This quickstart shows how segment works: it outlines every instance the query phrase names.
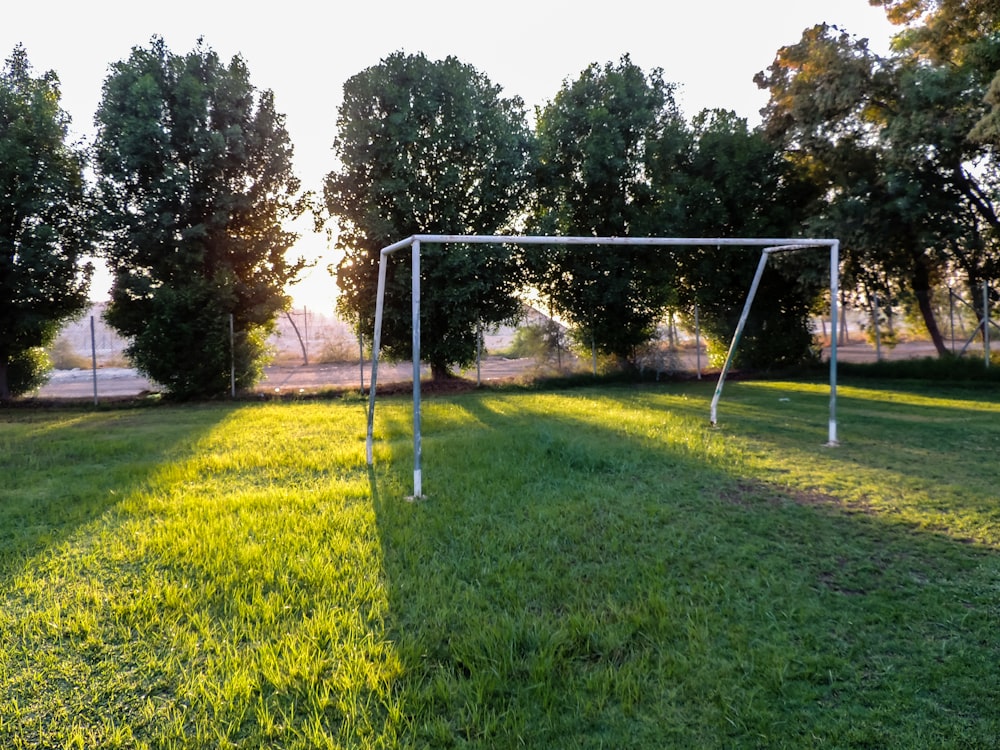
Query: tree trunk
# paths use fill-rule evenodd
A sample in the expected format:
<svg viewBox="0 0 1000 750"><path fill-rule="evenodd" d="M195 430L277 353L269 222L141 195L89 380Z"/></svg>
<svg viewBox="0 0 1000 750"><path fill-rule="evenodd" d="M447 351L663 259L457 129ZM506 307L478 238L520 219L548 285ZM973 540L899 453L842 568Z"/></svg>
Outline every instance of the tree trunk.
<svg viewBox="0 0 1000 750"><path fill-rule="evenodd" d="M291 325L298 339L303 355L304 365L308 366L309 363L306 343L299 331L299 330L292 316L290 311L284 311L287 319Z"/></svg>
<svg viewBox="0 0 1000 750"><path fill-rule="evenodd" d="M431 362L431 370L432 380L438 382L454 377L448 366L445 364Z"/></svg>
<svg viewBox="0 0 1000 750"><path fill-rule="evenodd" d="M638 373L640 370L636 355L627 356L619 354L616 358L617 369L622 372L630 374Z"/></svg>
<svg viewBox="0 0 1000 750"><path fill-rule="evenodd" d="M8 401L11 397L8 379L8 364L6 358L0 358L0 402Z"/></svg>
<svg viewBox="0 0 1000 750"><path fill-rule="evenodd" d="M931 291L929 261L925 255L922 255L915 260L913 277L911 282L918 306L928 332L939 356L943 357L949 354L935 317L931 301Z"/></svg>
<svg viewBox="0 0 1000 750"><path fill-rule="evenodd" d="M967 270L967 282L969 297L971 301L971 305L975 313L976 322L982 321L985 316L982 293L982 286L983 282L979 275Z"/></svg>

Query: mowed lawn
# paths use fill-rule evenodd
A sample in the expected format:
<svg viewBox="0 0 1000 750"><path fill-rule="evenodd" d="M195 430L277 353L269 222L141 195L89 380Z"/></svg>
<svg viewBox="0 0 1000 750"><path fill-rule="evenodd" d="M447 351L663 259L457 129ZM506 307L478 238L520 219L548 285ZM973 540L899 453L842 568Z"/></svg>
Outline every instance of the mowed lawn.
<svg viewBox="0 0 1000 750"><path fill-rule="evenodd" d="M365 403L355 398L276 403L0 411L0 748L756 748L993 748L1000 742L1000 400L996 387L857 383L839 389L840 447L826 447L828 387L806 382L745 382L728 384L715 429L707 424L712 383L592 387L553 391L488 390L424 400L424 499L412 503L411 408L406 397L379 400L373 472L364 464Z"/></svg>

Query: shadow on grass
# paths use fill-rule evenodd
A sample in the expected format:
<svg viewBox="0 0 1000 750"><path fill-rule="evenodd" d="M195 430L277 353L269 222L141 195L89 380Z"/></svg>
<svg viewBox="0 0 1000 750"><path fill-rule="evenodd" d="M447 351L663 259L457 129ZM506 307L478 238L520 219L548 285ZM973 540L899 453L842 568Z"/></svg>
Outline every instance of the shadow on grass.
<svg viewBox="0 0 1000 750"><path fill-rule="evenodd" d="M372 482L390 601L392 635L404 668L398 687L401 735L417 746L542 747L648 746L652 747L989 746L1000 729L993 707L1000 691L992 666L1000 657L1000 645L992 638L997 555L904 525L879 512L853 513L835 503L814 504L757 466L752 445L707 428L703 410L710 386L650 392L576 392L571 396L470 395L425 405L425 500L412 504ZM781 440L804 440L821 452L822 408ZM737 397L733 421L757 418ZM405 484L401 465L392 481ZM776 466L774 476L793 470Z"/></svg>
<svg viewBox="0 0 1000 750"><path fill-rule="evenodd" d="M865 513L919 532L939 534L943 538L1000 549L1000 508L993 458L1000 447L1000 402L994 389L976 385L904 382L876 383L861 381L843 384L838 393L839 447L819 449L825 434L818 418L829 402L825 387L794 383L736 383L729 393L724 431L748 442L761 463L771 464L763 473L774 476L794 470L799 477L796 493L814 486L832 488L828 498L843 509ZM818 492L815 498L818 505L829 505Z"/></svg>
<svg viewBox="0 0 1000 750"><path fill-rule="evenodd" d="M363 465L363 404L327 409L288 404L251 409L121 413L125 423L84 413L27 421L3 438L29 450L4 464L20 499L5 521L32 526L5 557L0 668L7 703L0 707L0 737L7 746L104 746L593 747L989 746L997 735L996 553L907 521L883 497L912 473L914 498L934 498L930 465L920 465L920 451L952 442L914 436L919 411L891 410L879 419L898 422L890 454L872 442L841 452L822 448L826 397L817 391L740 386L728 400L722 429L707 427L708 384L542 393L486 392L425 402L425 500L410 504L411 413L401 399L378 413L375 468ZM42 570L31 593L12 588L21 562L59 558L67 567ZM928 415L939 420L972 418L965 439L996 434L959 403ZM888 402L847 392L845 434L871 404ZM73 479L81 484L42 508L33 527L31 493L56 494ZM956 480L950 507L975 495ZM49 611L28 605L30 595L52 602ZM41 479L65 464L69 469L50 484ZM76 533L113 513L96 532ZM912 469L895 465L910 450ZM154 474L156 492L142 492Z"/></svg>
<svg viewBox="0 0 1000 750"><path fill-rule="evenodd" d="M4 476L0 497L0 578L5 579L21 568L27 560L57 545L111 509L169 460L211 430L216 422L211 411L201 410L209 419L189 419L196 407L183 411L154 408L119 408L94 410L86 407L69 407L52 410L17 409L0 411L0 419L4 424L0 440L0 476Z"/></svg>
<svg viewBox="0 0 1000 750"><path fill-rule="evenodd" d="M71 407L39 411L22 409L0 412L0 476L0 661L0 746L12 747L133 746L141 709L158 674L148 662L134 658L137 653L154 653L162 649L164 634L157 629L155 612L129 623L126 612L159 595L148 587L128 587L157 564L131 545L136 541L120 531L131 511L121 509L145 489L153 477L189 455L199 440L213 429L227 409L192 407L180 408L118 408L97 410Z"/></svg>

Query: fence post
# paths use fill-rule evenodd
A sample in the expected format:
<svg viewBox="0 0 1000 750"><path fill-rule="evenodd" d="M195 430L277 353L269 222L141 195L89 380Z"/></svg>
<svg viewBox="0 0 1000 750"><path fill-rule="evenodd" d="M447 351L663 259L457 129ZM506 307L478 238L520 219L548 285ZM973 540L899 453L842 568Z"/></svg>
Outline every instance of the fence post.
<svg viewBox="0 0 1000 750"><path fill-rule="evenodd" d="M695 302L694 314L695 318L696 351L696 363L697 379L700 380L702 376L701 357L701 341L700 328L699 307L697 302Z"/></svg>
<svg viewBox="0 0 1000 750"><path fill-rule="evenodd" d="M236 396L235 362L235 347L234 324L234 315L230 312L229 317L230 348L231 350L231 396L234 400Z"/></svg>
<svg viewBox="0 0 1000 750"><path fill-rule="evenodd" d="M309 364L306 340L300 332L291 311L286 310L285 312L286 318L292 327L300 344L303 356L303 364L308 365ZM306 328L306 335L308 335L308 331Z"/></svg>
<svg viewBox="0 0 1000 750"><path fill-rule="evenodd" d="M91 343L92 357L93 390L94 400L94 405L98 406L98 386L97 373L96 350L95 323L94 315L90 315L90 322Z"/></svg>
<svg viewBox="0 0 1000 750"><path fill-rule="evenodd" d="M952 356L955 354L955 340L954 301L954 292L950 285L948 289L949 293L949 311L950 327L951 349Z"/></svg>
<svg viewBox="0 0 1000 750"><path fill-rule="evenodd" d="M476 371L477 375L476 380L477 387L481 387L481 366L482 344L482 324L480 319L477 323L476 336L477 351L476 360Z"/></svg>
<svg viewBox="0 0 1000 750"><path fill-rule="evenodd" d="M881 347L880 336L878 292L870 296L872 308L872 318L874 330L876 351L876 361L881 363Z"/></svg>
<svg viewBox="0 0 1000 750"><path fill-rule="evenodd" d="M360 391L363 396L364 392L364 358L363 335L359 323L357 332L359 347L359 358L360 380Z"/></svg>
<svg viewBox="0 0 1000 750"><path fill-rule="evenodd" d="M983 333L984 351L985 367L988 369L990 365L990 336L989 332L990 322L989 297L988 291L988 283L984 279L983 284Z"/></svg>

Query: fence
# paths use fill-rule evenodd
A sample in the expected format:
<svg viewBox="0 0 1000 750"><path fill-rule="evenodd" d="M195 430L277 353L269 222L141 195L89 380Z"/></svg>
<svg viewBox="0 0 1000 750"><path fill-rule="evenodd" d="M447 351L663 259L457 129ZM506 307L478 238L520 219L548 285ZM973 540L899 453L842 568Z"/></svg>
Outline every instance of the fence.
<svg viewBox="0 0 1000 750"><path fill-rule="evenodd" d="M280 315L268 343L274 356L256 390L262 393L310 392L335 388L364 388L371 364L362 360L360 344L350 325L334 315L303 306ZM97 303L79 319L64 326L51 350L55 369L49 383L38 391L40 397L96 398L134 395L159 389L132 369L124 352L128 343L103 321L104 303ZM594 362L589 352L578 355L568 347L565 329L538 311L529 312L520 326L485 332L483 356L478 365L461 374L469 378L492 380L593 371ZM876 328L870 311L853 309L843 313L837 359L857 362L935 356L934 346L925 341L909 341L890 348L870 335ZM698 347L694 334L671 320L662 327L660 338L649 346L639 359L640 368L658 375L682 372L698 375L711 369L704 346ZM413 379L410 363L380 366L380 384L404 383ZM817 317L814 327L823 343L828 323ZM531 341L533 335L547 328L550 332Z"/></svg>

